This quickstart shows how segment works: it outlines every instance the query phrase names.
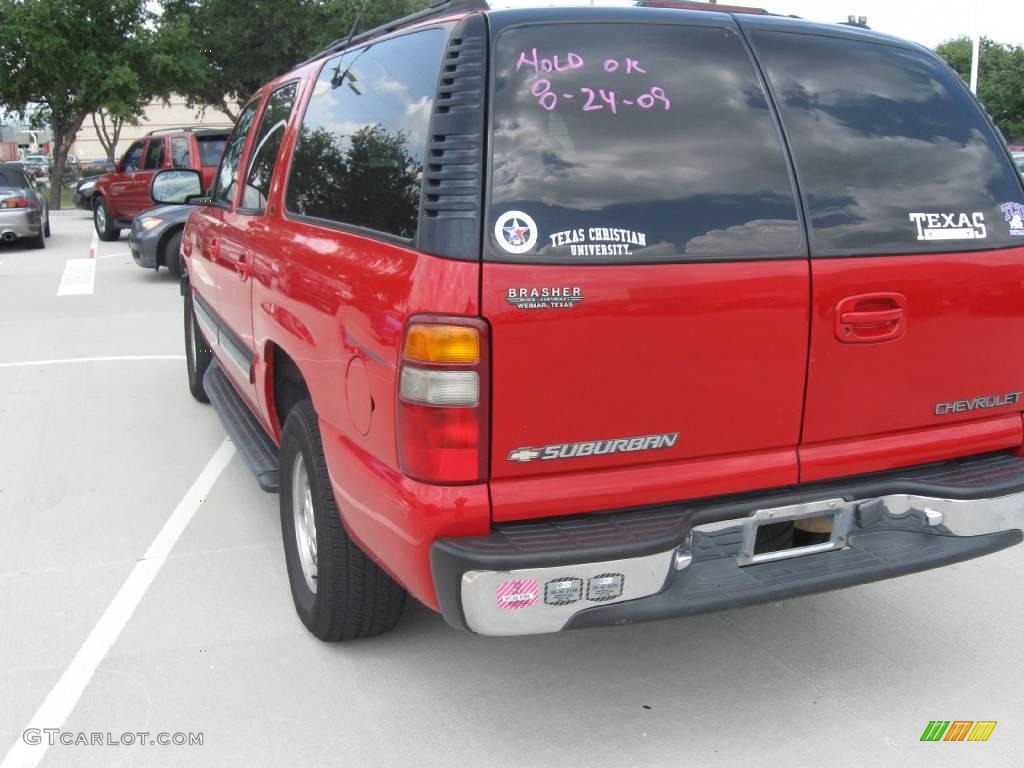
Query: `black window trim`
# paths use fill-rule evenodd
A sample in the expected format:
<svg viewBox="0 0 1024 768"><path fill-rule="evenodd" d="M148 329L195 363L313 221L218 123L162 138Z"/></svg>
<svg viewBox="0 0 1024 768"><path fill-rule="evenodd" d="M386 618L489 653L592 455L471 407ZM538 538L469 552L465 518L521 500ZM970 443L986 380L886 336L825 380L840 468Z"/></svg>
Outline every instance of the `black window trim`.
<svg viewBox="0 0 1024 768"><path fill-rule="evenodd" d="M488 139L485 150L484 200L483 209L483 240L481 244L481 263L527 265L627 267L642 265L672 265L761 262L807 261L810 253L809 223L805 215L801 190L790 153L789 144L766 77L743 28L729 17L732 23L716 19L637 18L625 22L620 19L595 20L590 18L566 18L517 22L492 31L486 114L486 134L493 137L494 123L494 91L496 74L492 59L496 53L498 38L507 31L524 27L577 24L618 26L624 23L655 26L672 26L696 29L717 29L733 33L738 39L749 61L756 80L761 86L767 102L769 115L779 140L787 175L789 179L796 218L801 234L800 241L792 254L783 255L741 256L710 255L680 256L669 258L642 258L626 261L616 257L590 257L554 256L541 259L537 254L523 254L529 258L509 258L507 254L495 258L488 255L497 251L488 247L493 170L493 142Z"/></svg>
<svg viewBox="0 0 1024 768"><path fill-rule="evenodd" d="M756 59L759 72L761 67L752 33L765 33L795 35L803 37L822 38L883 46L918 54L946 69L980 112L1015 173L1024 195L1024 178L1017 172L1008 148L988 113L957 72L939 55L923 46L910 42L856 35L832 34L826 30L806 30L782 29L771 26L753 26L741 27L743 35L751 38L747 42ZM941 254L991 252L1020 248L1019 244L1009 243L999 246L971 246L964 245L948 251L909 251L886 249L846 249L838 250L820 249L815 242L813 229L809 217L805 217L805 234L811 259L873 258L880 257L921 257ZM762 71L765 85L778 121L782 125L782 116L773 85ZM789 137L783 126L783 134L792 172L799 174L796 158L790 150ZM797 185L800 195L800 207L805 212L811 209L797 177Z"/></svg>
<svg viewBox="0 0 1024 768"><path fill-rule="evenodd" d="M417 237L416 233L407 238L394 234L357 225L310 216L292 211L288 206L288 191L291 180L291 166L298 134L290 148L282 197L281 215L285 220L312 225L414 249ZM319 80L325 67L328 63L348 54L366 50L379 43L436 29L441 30L444 35L442 50L448 45L455 26L454 22L448 22L404 30L361 43L350 48L335 52L325 58L316 68L313 77L314 85L308 89L309 93L302 107L302 115L298 123L300 131L310 104L315 94L315 81ZM425 143L421 162L425 168L429 151L429 141ZM437 83L434 85L434 101L437 95ZM442 70L440 66L437 73L439 78ZM419 228L419 215L417 221L417 232Z"/></svg>
<svg viewBox="0 0 1024 768"><path fill-rule="evenodd" d="M299 104L303 97L302 88L305 79L301 77L295 77L279 84L279 85L268 92L266 101L259 110L257 130L262 127L262 121L270 100L276 92L292 84L296 84L296 94L284 129L287 133L289 125L293 122ZM235 212L247 216L258 216L266 214L267 207L259 208L245 208L240 205L235 207ZM278 161L282 157L281 153L286 148L282 136L282 142L278 149L278 152L271 177L271 184L273 184L273 176L280 173ZM243 190L241 199L244 200L244 188L248 179L253 159L250 147L250 154L247 158L247 165L242 186ZM290 169L290 162L282 163Z"/></svg>

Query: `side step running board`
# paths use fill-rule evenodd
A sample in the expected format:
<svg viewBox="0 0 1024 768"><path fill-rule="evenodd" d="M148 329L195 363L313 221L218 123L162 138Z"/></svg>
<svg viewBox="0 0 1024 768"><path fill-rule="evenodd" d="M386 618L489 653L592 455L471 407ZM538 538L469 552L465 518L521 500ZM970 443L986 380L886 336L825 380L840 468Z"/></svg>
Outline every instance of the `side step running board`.
<svg viewBox="0 0 1024 768"><path fill-rule="evenodd" d="M234 389L214 359L206 371L203 380L205 391L222 422L226 431L264 491L271 493L279 493L279 466L278 449Z"/></svg>

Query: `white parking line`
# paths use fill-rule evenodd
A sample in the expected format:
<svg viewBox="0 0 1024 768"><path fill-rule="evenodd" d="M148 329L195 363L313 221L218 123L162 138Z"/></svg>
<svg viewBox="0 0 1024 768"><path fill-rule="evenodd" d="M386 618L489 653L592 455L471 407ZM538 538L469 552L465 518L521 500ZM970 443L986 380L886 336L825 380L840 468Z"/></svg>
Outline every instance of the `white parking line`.
<svg viewBox="0 0 1024 768"><path fill-rule="evenodd" d="M174 510L142 558L136 564L122 586L35 715L20 733L28 729L62 728L95 672L125 627L173 548L207 494L235 453L234 446L226 439L220 446ZM43 758L49 746L45 737L40 744L28 744L23 739L15 743L0 764L0 768L35 768Z"/></svg>
<svg viewBox="0 0 1024 768"><path fill-rule="evenodd" d="M140 355L138 356L109 356L43 360L23 361L0 363L0 368L30 367L94 362L151 361L171 360L178 361L185 359L184 355Z"/></svg>
<svg viewBox="0 0 1024 768"><path fill-rule="evenodd" d="M90 243L90 247L88 257L91 258L96 258L98 249L98 235L94 227L93 230Z"/></svg>
<svg viewBox="0 0 1024 768"><path fill-rule="evenodd" d="M82 259L69 259L66 264L56 296L83 295L93 294L94 288L96 262L94 258L86 258Z"/></svg>
<svg viewBox="0 0 1024 768"><path fill-rule="evenodd" d="M106 254L95 257L99 260L106 259L118 257L125 257L131 254L128 252L117 252L119 253Z"/></svg>

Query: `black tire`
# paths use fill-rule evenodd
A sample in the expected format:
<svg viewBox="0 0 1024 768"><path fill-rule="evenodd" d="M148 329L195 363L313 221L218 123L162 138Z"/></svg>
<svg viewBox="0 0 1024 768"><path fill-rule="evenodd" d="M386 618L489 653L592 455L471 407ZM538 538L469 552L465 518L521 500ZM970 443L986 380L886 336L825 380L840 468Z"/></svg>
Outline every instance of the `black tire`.
<svg viewBox="0 0 1024 768"><path fill-rule="evenodd" d="M198 324L195 314L191 289L187 287L184 303L184 328L188 384L192 396L201 403L208 403L209 399L204 389L203 378L212 360L212 353L201 329Z"/></svg>
<svg viewBox="0 0 1024 768"><path fill-rule="evenodd" d="M286 563L295 608L302 622L313 635L323 641L343 641L369 637L385 633L394 628L400 619L406 599L406 592L352 541L341 522L326 466L316 412L309 400L303 400L292 407L286 418L280 449L280 511ZM295 503L296 469L300 459L308 482L315 530L311 538L315 541L315 593L308 585L300 557L296 529Z"/></svg>
<svg viewBox="0 0 1024 768"><path fill-rule="evenodd" d="M41 229L39 234L28 239L29 247L33 249L41 249L45 248L44 231Z"/></svg>
<svg viewBox="0 0 1024 768"><path fill-rule="evenodd" d="M49 212L48 206L45 212L44 229L44 234L47 238L51 236L51 232Z"/></svg>
<svg viewBox="0 0 1024 768"><path fill-rule="evenodd" d="M181 278L183 271L180 255L180 249L182 237L182 231L178 231L165 243L161 259L168 270L176 277Z"/></svg>
<svg viewBox="0 0 1024 768"><path fill-rule="evenodd" d="M108 242L118 240L120 235L120 229L113 226L113 220L106 204L102 196L94 196L93 201L93 215L94 227L100 240Z"/></svg>

